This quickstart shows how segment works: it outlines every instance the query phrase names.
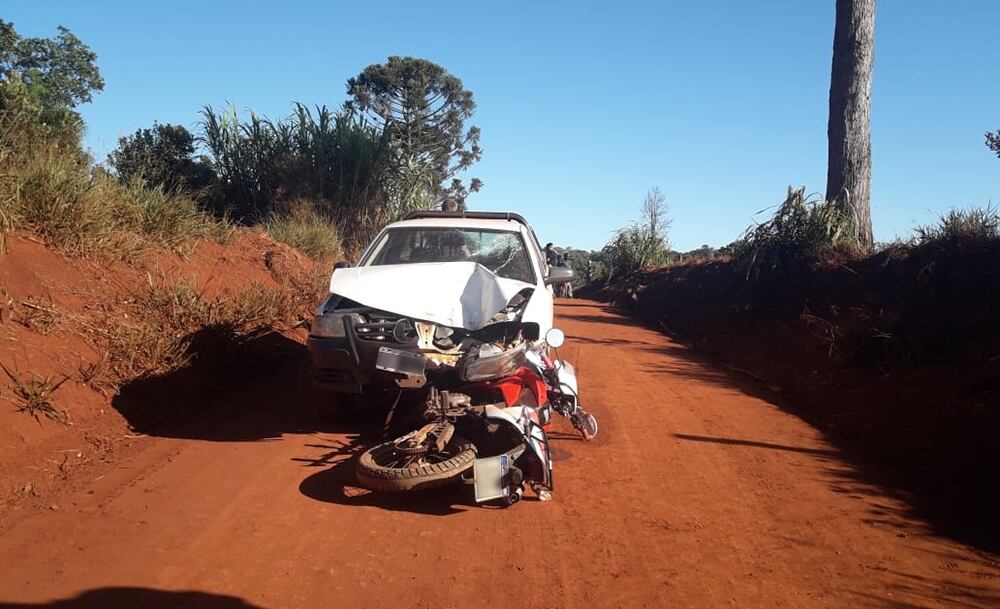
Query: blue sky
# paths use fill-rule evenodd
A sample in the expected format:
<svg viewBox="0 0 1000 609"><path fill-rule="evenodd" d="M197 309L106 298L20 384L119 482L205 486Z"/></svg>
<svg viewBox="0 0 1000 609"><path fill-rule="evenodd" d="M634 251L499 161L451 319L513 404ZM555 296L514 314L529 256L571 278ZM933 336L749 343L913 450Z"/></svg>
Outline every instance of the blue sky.
<svg viewBox="0 0 1000 609"><path fill-rule="evenodd" d="M646 191L656 185L666 193L673 220L672 241L679 250L730 243L753 221L755 212L779 201L790 183L818 193L825 189L827 104L835 0L690 0L682 2L333 2L136 2L7 0L0 14L26 36L51 36L62 23L97 51L107 88L81 110L88 124L87 143L102 159L120 136L156 121L196 126L201 105L230 102L275 118L288 114L292 100L337 107L345 99L345 79L391 55L415 55L440 63L472 89L479 107L473 122L482 128L483 159L471 172L487 182L484 190L469 200L473 209L507 209L527 214L543 241L599 249L616 229L632 220ZM1000 4L995 0L879 0L873 99L873 214L877 240L905 237L915 223L929 222L948 207L1000 202L1000 161L983 144L983 132L1000 128L1000 42L996 34Z"/></svg>

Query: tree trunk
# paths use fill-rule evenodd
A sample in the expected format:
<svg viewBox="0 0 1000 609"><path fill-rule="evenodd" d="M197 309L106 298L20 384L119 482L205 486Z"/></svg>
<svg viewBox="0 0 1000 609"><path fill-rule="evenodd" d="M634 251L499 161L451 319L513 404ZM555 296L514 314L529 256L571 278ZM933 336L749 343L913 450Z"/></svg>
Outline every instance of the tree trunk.
<svg viewBox="0 0 1000 609"><path fill-rule="evenodd" d="M827 200L836 200L842 211L854 219L859 244L868 252L873 246L870 198L871 176L870 105L874 43L874 29L876 0L836 0L836 14L829 107Z"/></svg>

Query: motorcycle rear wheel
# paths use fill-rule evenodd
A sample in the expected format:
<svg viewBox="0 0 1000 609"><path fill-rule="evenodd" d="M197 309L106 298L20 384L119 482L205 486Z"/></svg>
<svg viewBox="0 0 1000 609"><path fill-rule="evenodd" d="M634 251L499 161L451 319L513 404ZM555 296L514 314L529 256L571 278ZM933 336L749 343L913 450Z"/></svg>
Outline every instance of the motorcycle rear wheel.
<svg viewBox="0 0 1000 609"><path fill-rule="evenodd" d="M458 480L463 472L472 467L476 457L476 448L469 442L460 438L453 438L445 448L445 452L414 456L399 453L392 442L380 444L364 452L357 463L356 474L361 485L372 490L384 492L407 492L437 488L448 485Z"/></svg>

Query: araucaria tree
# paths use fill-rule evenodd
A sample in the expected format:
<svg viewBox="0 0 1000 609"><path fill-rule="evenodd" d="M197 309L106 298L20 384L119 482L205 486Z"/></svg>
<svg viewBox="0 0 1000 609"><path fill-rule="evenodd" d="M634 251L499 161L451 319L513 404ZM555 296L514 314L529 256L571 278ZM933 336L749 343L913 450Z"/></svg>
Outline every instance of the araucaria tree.
<svg viewBox="0 0 1000 609"><path fill-rule="evenodd" d="M995 153L997 154L998 158L1000 158L1000 130L998 130L994 133L988 132L985 133L986 143L987 147Z"/></svg>
<svg viewBox="0 0 1000 609"><path fill-rule="evenodd" d="M442 67L425 59L393 56L384 64L370 65L357 76L347 81L349 98L345 105L347 110L359 112L384 127L391 138L394 158L393 166L399 175L396 182L399 192L394 193L406 208L430 205L445 197L455 198L463 207L465 195L480 190L482 182L474 177L466 188L456 176L481 158L479 127L465 128L465 121L471 118L476 106L471 92L465 89L460 79L450 74Z"/></svg>
<svg viewBox="0 0 1000 609"><path fill-rule="evenodd" d="M874 32L876 0L836 0L836 18L829 103L827 200L835 201L843 213L853 220L859 244L864 250L871 250L873 243L870 197L871 180L870 108L874 46Z"/></svg>

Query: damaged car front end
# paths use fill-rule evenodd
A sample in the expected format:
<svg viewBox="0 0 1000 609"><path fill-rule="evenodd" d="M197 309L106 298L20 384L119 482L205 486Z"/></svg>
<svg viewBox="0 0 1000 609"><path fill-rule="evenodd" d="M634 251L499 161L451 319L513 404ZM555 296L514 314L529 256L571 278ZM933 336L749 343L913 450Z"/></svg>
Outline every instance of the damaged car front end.
<svg viewBox="0 0 1000 609"><path fill-rule="evenodd" d="M480 265L466 262L455 262L386 267L337 269L331 280L331 292L316 312L308 341L313 380L322 387L344 393L362 393L366 388L379 389L394 385L400 388L418 388L426 381L407 364L409 354L422 354L426 367L455 367L472 341L480 342L474 336L497 334L498 341L508 329L503 325L524 310L535 288L522 282L500 278ZM424 283L422 290L412 290L410 297L402 296L397 292L400 282L411 284L416 281ZM351 296L367 301L363 305Z"/></svg>

